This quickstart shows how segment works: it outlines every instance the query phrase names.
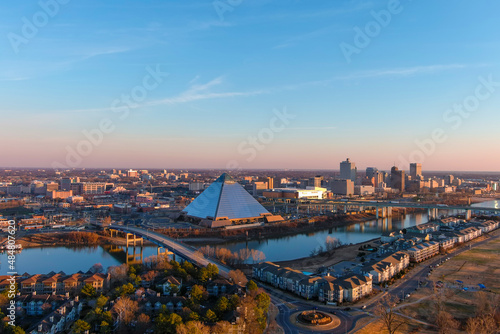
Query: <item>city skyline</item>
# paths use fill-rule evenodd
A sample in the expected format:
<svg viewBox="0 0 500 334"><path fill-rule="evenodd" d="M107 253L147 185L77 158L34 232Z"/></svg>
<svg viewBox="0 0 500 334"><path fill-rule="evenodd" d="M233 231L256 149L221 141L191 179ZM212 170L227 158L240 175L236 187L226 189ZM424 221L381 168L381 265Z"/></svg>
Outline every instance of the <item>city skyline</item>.
<svg viewBox="0 0 500 334"><path fill-rule="evenodd" d="M411 162L422 163L424 171L499 171L500 158L487 147L498 140L500 67L496 56L500 47L491 31L498 23L495 14L500 4L490 1L474 3L387 1L335 3L315 2L255 1L217 7L213 2L167 3L156 1L103 4L92 1L83 3L55 1L1 4L2 53L0 57L3 120L2 139L12 144L0 146L1 167L117 168L121 166L137 168L276 169L338 170L338 163L349 157L361 171L370 166L389 171L394 164L407 172ZM67 156L79 150L83 152L72 159ZM463 25L465 19L475 21L475 25Z"/></svg>

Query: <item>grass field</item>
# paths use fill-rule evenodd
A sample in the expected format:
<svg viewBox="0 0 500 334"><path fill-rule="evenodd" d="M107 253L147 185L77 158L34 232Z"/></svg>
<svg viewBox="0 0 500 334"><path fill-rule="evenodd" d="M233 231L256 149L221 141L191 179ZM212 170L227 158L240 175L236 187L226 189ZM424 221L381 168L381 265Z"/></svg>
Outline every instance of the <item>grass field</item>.
<svg viewBox="0 0 500 334"><path fill-rule="evenodd" d="M461 322L461 328L463 329L468 318L475 316L478 291L483 291L490 296L500 294L500 240L496 239L451 258L433 270L429 278L432 282L443 281L444 288L437 290L442 294L443 305L446 311L453 315L453 317ZM427 284L415 291L404 303L399 305L397 312L418 320L431 324L435 322L436 302L435 291L432 284ZM363 321L356 333L364 334L373 333L387 333L381 321L368 318ZM408 319L408 324L397 333L435 333L436 329ZM478 284L484 284L487 289L479 289ZM468 287L470 291L464 291L462 287ZM494 231L495 235L500 233L500 231ZM463 282L461 285L457 280Z"/></svg>
<svg viewBox="0 0 500 334"><path fill-rule="evenodd" d="M361 329L356 332L356 334L373 334L375 333L380 334L384 334L388 333L383 324L381 320L368 321L373 320L373 318L365 318L360 320L364 322L359 325ZM398 316L398 320L405 320L406 322L405 324L398 328L396 334L400 334L417 333L426 334L435 333L435 331L427 330L425 326L413 321L399 317Z"/></svg>
<svg viewBox="0 0 500 334"><path fill-rule="evenodd" d="M435 268L429 278L433 282L441 281L445 284L442 291L444 296L444 305L447 311L452 314L456 319L464 321L466 319L475 315L476 294L481 290L488 294L496 294L500 293L500 240L497 239L467 251L447 261L437 268ZM411 305L404 307L402 304L401 312L409 316L428 322L433 322L433 314L435 309L434 290L431 285L418 289L406 302ZM486 289L479 289L478 283L486 285ZM411 303L423 298L420 303L412 304ZM462 287L468 287L470 291L464 291ZM457 280L463 282L462 284L457 282Z"/></svg>

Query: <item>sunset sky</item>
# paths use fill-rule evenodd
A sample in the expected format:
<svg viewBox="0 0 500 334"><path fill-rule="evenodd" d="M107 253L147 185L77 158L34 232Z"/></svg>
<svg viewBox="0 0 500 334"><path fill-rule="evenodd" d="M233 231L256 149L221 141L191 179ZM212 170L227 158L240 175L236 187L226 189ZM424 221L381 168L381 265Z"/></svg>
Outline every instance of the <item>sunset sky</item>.
<svg viewBox="0 0 500 334"><path fill-rule="evenodd" d="M361 169L371 165L387 171L394 163L407 171L409 161L422 162L424 170L461 170L500 171L500 78L499 1L371 1L285 0L199 1L93 1L61 0L21 1L7 0L0 3L0 62L1 126L0 167L17 167L226 168L267 168L338 169L340 161L348 157ZM89 142L85 133L93 135L94 144Z"/></svg>

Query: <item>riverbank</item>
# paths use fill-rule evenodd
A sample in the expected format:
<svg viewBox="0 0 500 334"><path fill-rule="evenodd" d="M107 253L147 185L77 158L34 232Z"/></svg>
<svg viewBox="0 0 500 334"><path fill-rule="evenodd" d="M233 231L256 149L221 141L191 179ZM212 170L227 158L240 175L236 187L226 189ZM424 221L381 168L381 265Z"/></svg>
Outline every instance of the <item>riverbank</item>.
<svg viewBox="0 0 500 334"><path fill-rule="evenodd" d="M214 230L209 232L209 237L205 234L194 231L186 236L181 236L173 229L162 230L159 232L189 244L197 246L202 245L213 245L231 242L262 240L302 234L320 231L332 228L339 228L374 220L376 219L375 215L370 213L357 214L337 216L318 216L271 224L247 229L243 228L235 230ZM393 218L397 218L406 214L422 212L427 211L420 209L405 209L393 208Z"/></svg>
<svg viewBox="0 0 500 334"><path fill-rule="evenodd" d="M92 233L98 236L94 242L84 243L78 243L63 237L72 232L66 231L60 231L62 232L46 233L25 235L15 241L24 248L35 248L51 246L51 247L66 246L95 246L110 245L125 246L126 242L124 238L111 238L100 233L90 232L82 232L85 233ZM145 240L143 245L155 245L152 243Z"/></svg>
<svg viewBox="0 0 500 334"><path fill-rule="evenodd" d="M319 216L301 219L251 228L234 230L224 230L218 229L205 231L208 233L197 233L196 229L185 237L180 237L179 233L183 234L185 229L163 229L157 231L173 238L179 241L196 247L207 245L217 245L234 242L249 241L253 240L258 241L280 237L301 235L314 232L344 227L369 221L375 220L375 216L370 213L337 216ZM24 248L32 248L48 246L74 246L76 243L63 236L70 234L70 231L61 230L53 233L27 234L23 235L18 238L18 242ZM125 246L126 242L124 238L110 237L106 232L98 231L84 231L84 233L91 233L97 236L95 241L90 243L78 243L77 245L85 246L112 245ZM393 212L393 218L403 215L397 208ZM407 214L423 210L412 209L414 210L406 210ZM144 245L154 245L145 240Z"/></svg>
<svg viewBox="0 0 500 334"><path fill-rule="evenodd" d="M315 273L319 267L328 267L343 261L352 261L356 260L358 253L361 251L360 248L366 248L380 245L380 238L375 238L364 242L355 244L342 246L333 251L311 257L305 257L287 261L274 262L282 267L290 267L290 268L302 271Z"/></svg>
<svg viewBox="0 0 500 334"><path fill-rule="evenodd" d="M471 204L486 202L491 201L500 200L500 198L496 196L494 197L471 197Z"/></svg>

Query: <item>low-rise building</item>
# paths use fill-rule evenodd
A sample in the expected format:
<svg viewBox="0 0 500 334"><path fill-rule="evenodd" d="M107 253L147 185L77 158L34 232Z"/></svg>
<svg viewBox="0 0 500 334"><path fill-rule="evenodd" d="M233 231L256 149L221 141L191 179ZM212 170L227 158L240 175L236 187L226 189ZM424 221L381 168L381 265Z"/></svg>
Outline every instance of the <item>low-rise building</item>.
<svg viewBox="0 0 500 334"><path fill-rule="evenodd" d="M279 286L281 289L290 291L298 294L299 289L300 289L299 285L300 281L307 277L300 271L285 267L280 270L280 274L278 278Z"/></svg>
<svg viewBox="0 0 500 334"><path fill-rule="evenodd" d="M482 233L487 233L499 228L500 224L500 221L499 221L487 220L489 221L477 222L472 222L471 225L478 228L482 230Z"/></svg>
<svg viewBox="0 0 500 334"><path fill-rule="evenodd" d="M74 322L79 318L83 305L83 303L79 301L77 296L74 300L70 300L60 306L47 316L39 322L35 324L27 330L27 333L32 334L53 334L62 332L69 329Z"/></svg>
<svg viewBox="0 0 500 334"><path fill-rule="evenodd" d="M420 262L425 260L439 253L439 243L438 243L434 241L428 241L430 242L425 242L417 245L407 250L408 253L410 257L410 262Z"/></svg>
<svg viewBox="0 0 500 334"><path fill-rule="evenodd" d="M70 292L76 292L87 284L93 285L97 292L102 292L109 288L110 274L95 273L78 273L70 275L66 275L64 272L56 273L52 272L46 275L38 274L18 279L21 293L26 293L49 294L53 293L58 294L64 294Z"/></svg>
<svg viewBox="0 0 500 334"><path fill-rule="evenodd" d="M180 312L183 308L186 303L186 297L168 296L160 296L159 293L156 296L146 295L140 300L140 304L143 305L144 311L149 314L154 313L161 311L163 305L171 312Z"/></svg>
<svg viewBox="0 0 500 334"><path fill-rule="evenodd" d="M463 221L455 217L446 217L446 218L439 219L437 223L443 226L453 227L456 226L462 222Z"/></svg>
<svg viewBox="0 0 500 334"><path fill-rule="evenodd" d="M236 289L236 286L231 283L230 281L225 278L220 277L216 279L211 281L207 284L207 291L210 297L211 296L218 296L222 294L226 294L231 292L232 289Z"/></svg>
<svg viewBox="0 0 500 334"><path fill-rule="evenodd" d="M429 222L427 223L421 224L408 228L408 230L420 233L429 233L437 231L439 231L439 224L433 222Z"/></svg>
<svg viewBox="0 0 500 334"><path fill-rule="evenodd" d="M317 298L322 301L341 303L343 301L355 301L371 293L372 291L372 275L368 274L363 275L353 274L343 278L336 278L328 274L322 277L318 276L309 276L290 268L282 268L277 265L270 262L265 262L253 266L253 277L265 282L269 283L284 290L290 291L304 298L309 299Z"/></svg>
<svg viewBox="0 0 500 334"><path fill-rule="evenodd" d="M353 302L358 300L372 293L372 278L370 274L364 275L353 275L349 277L342 279L338 279L337 284L343 287L343 301Z"/></svg>
<svg viewBox="0 0 500 334"><path fill-rule="evenodd" d="M386 231L388 232L383 232L381 236L381 242L384 243L389 243L393 242L398 239L402 237L403 237L403 235L402 231Z"/></svg>
<svg viewBox="0 0 500 334"><path fill-rule="evenodd" d="M335 303L339 304L343 302L343 297L344 293L343 291L343 287L336 282L337 278L330 276L324 276L319 284L318 293L318 300L322 302Z"/></svg>
<svg viewBox="0 0 500 334"><path fill-rule="evenodd" d="M398 252L388 256L381 260L373 264L363 267L362 272L372 274L373 282L379 284L389 280L397 274L409 266L410 258L408 254L404 252Z"/></svg>
<svg viewBox="0 0 500 334"><path fill-rule="evenodd" d="M295 292L304 298L307 299L311 299L318 296L319 290L319 284L321 283L322 279L321 277L306 277L299 281L298 286L298 292L299 293Z"/></svg>

